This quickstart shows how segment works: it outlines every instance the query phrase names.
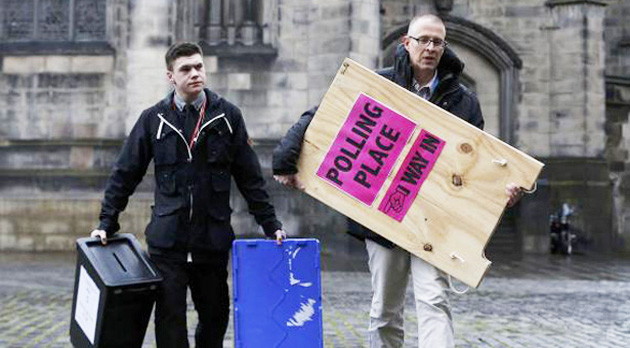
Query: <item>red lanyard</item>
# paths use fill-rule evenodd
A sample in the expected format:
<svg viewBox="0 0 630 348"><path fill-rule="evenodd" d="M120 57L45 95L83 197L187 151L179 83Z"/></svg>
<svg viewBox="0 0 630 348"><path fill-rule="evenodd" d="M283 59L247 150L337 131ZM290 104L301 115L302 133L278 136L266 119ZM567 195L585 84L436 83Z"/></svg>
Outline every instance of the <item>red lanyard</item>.
<svg viewBox="0 0 630 348"><path fill-rule="evenodd" d="M200 109L199 113L200 112L198 120L194 130L191 135L191 138L189 143L189 147L192 148L197 140L197 136L200 130L201 123L204 117L207 103L207 98L206 100Z"/></svg>

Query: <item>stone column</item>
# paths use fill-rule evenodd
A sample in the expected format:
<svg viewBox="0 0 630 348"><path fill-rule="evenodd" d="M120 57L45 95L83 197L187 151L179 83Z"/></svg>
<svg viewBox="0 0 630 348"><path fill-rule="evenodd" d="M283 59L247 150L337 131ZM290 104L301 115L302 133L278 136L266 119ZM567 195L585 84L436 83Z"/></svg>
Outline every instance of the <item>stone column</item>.
<svg viewBox="0 0 630 348"><path fill-rule="evenodd" d="M593 1L574 1L559 0L546 2L550 7L556 30L551 33L549 50L551 66L550 79L551 106L550 110L551 156L586 157L601 157L605 147L605 132L604 128L605 116L605 94L604 71L605 57L603 29L605 9L603 2ZM541 47L541 55L545 48Z"/></svg>
<svg viewBox="0 0 630 348"><path fill-rule="evenodd" d="M126 129L127 133L131 130L141 112L163 98L169 89L165 74L164 55L174 35L169 9L172 5L171 1L163 0L136 0L129 15L132 28L127 56L127 93L128 111L126 121Z"/></svg>
<svg viewBox="0 0 630 348"><path fill-rule="evenodd" d="M178 0L172 4L172 12L174 16L172 18L174 29L174 37L175 41L196 41L199 39L195 34L195 16L197 3L196 0Z"/></svg>
<svg viewBox="0 0 630 348"><path fill-rule="evenodd" d="M277 0L264 0L262 3L261 16L262 20L261 24L262 36L262 45L270 45L276 48L277 44L278 11Z"/></svg>
<svg viewBox="0 0 630 348"><path fill-rule="evenodd" d="M209 12L208 17L209 22L206 28L206 39L209 45L217 45L221 42L222 36L222 17L223 11L222 0L205 0L209 3L208 8Z"/></svg>
<svg viewBox="0 0 630 348"><path fill-rule="evenodd" d="M243 9L244 15L244 19L240 29L241 38L241 42L245 45L249 46L253 45L258 42L258 37L259 29L257 21L257 13L255 12L258 8L257 4L259 0L242 0Z"/></svg>
<svg viewBox="0 0 630 348"><path fill-rule="evenodd" d="M227 12L228 16L226 28L227 38L227 45L234 45L236 38L236 12L235 5L233 1L229 1L227 5Z"/></svg>
<svg viewBox="0 0 630 348"><path fill-rule="evenodd" d="M377 68L381 51L381 29L380 6L380 1L376 0L352 0L350 4L351 11L350 16L351 25L350 30L350 52L349 57L370 68Z"/></svg>
<svg viewBox="0 0 630 348"><path fill-rule="evenodd" d="M302 9L294 14L293 22L301 25L293 25L293 34L297 40L295 48L300 55L297 59L305 61L308 74L307 78L309 94L308 105L317 105L329 87L331 82L345 58L349 56L349 52L351 48L351 39L349 34L352 30L351 11L353 11L351 4L354 0L323 0L315 2L301 1Z"/></svg>
<svg viewBox="0 0 630 348"><path fill-rule="evenodd" d="M605 81L604 77L605 59L604 29L605 3L598 1L555 0L547 2L554 24L548 47L532 47L533 50L540 49L541 54L548 49L550 57L550 158L546 159L546 173L549 185L551 209L558 209L565 202L577 208L570 222L580 233L583 241L588 241L588 249L594 251L610 251L612 246L613 198L609 166L604 157L606 147L605 108Z"/></svg>
<svg viewBox="0 0 630 348"><path fill-rule="evenodd" d="M607 7L606 26L606 45L607 49L606 64L607 103L606 107L608 136L607 143L607 158L614 184L613 199L614 197L613 228L615 232L613 238L614 251L630 252L630 112L630 23L626 20L630 14L630 3L618 2Z"/></svg>

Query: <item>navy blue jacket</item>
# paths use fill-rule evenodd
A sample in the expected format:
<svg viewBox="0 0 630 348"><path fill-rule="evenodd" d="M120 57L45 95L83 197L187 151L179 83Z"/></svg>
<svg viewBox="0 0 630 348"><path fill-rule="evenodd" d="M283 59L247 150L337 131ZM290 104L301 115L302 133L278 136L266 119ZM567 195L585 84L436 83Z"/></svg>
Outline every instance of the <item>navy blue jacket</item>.
<svg viewBox="0 0 630 348"><path fill-rule="evenodd" d="M264 188L264 183L258 158L248 143L248 137L241 111L234 105L205 88L208 105L202 121L197 142L191 149L182 133L183 121L173 102L173 93L143 112L126 140L106 187L100 215L100 227L110 236L119 230L118 215L125 209L129 198L146 173L149 164L153 159L155 170L155 203L150 221L145 232L150 251L176 250L183 252L201 252L205 250L229 250L234 234L230 224L231 209L229 202L232 177L248 204L249 210L268 237L272 237L281 224L276 218L275 211Z"/></svg>
<svg viewBox="0 0 630 348"><path fill-rule="evenodd" d="M484 122L479 103L477 97L459 82L459 77L463 71L464 65L451 50L447 48L442 56L437 68L439 80L439 84L429 100L444 109L477 127L483 130ZM275 149L273 155L273 173L279 175L297 174L297 162L301 151L302 141L307 128L315 114L317 106L302 114L297 123L293 125ZM413 92L413 72L408 53L402 44L396 48L394 66L377 71L380 75ZM393 247L393 243L368 229L349 219L349 233L360 239L369 238L386 247Z"/></svg>

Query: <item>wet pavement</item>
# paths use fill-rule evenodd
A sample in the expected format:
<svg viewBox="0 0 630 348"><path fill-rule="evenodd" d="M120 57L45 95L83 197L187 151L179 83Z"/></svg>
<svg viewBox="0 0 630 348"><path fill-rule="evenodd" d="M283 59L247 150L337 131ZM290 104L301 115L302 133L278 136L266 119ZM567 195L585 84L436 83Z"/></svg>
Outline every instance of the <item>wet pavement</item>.
<svg viewBox="0 0 630 348"><path fill-rule="evenodd" d="M630 347L630 259L610 257L533 255L517 260L495 260L489 273L479 288L464 295L451 295L458 347ZM75 255L71 253L59 254L33 254L0 252L0 347L71 347L68 334L74 282ZM324 257L322 261L324 347L367 347L366 332L371 294L369 274L365 272L364 260L341 261ZM412 293L408 287L405 313L406 347L417 347L416 320ZM192 343L196 314L189 304L189 331ZM144 347L154 347L153 325L149 324ZM225 347L233 347L233 331L231 323L225 341Z"/></svg>

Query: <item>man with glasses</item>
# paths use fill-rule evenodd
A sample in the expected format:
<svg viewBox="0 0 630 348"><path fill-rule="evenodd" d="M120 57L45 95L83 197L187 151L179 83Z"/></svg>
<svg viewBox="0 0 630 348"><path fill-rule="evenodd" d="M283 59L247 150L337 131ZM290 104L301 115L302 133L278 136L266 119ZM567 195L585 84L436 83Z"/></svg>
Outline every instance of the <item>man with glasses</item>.
<svg viewBox="0 0 630 348"><path fill-rule="evenodd" d="M454 333L450 306L447 295L448 283L447 275L433 266L350 219L348 232L361 240L365 240L372 282L373 294L368 332L370 347L404 347L403 314L406 288L411 272L417 314L419 347L441 348L454 346ZM475 95L460 84L459 77L465 66L447 46L445 25L436 15L422 15L414 18L409 25L408 32L395 52L394 66L378 71L380 75L415 93L475 126L482 130L484 123L478 100ZM300 119L288 132L274 152L273 167L276 180L288 186L303 188L296 176L298 158L305 132L316 111L315 107L302 115ZM508 207L513 205L521 198L521 190L516 184L508 184L505 191L509 198Z"/></svg>

